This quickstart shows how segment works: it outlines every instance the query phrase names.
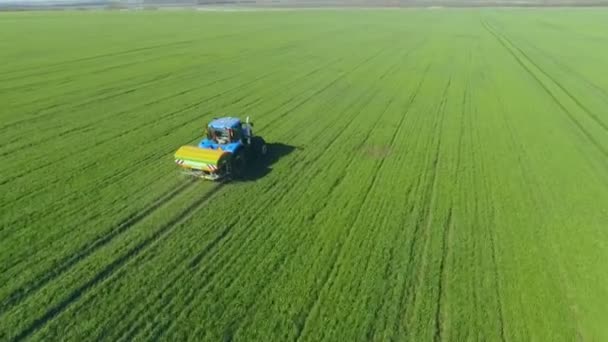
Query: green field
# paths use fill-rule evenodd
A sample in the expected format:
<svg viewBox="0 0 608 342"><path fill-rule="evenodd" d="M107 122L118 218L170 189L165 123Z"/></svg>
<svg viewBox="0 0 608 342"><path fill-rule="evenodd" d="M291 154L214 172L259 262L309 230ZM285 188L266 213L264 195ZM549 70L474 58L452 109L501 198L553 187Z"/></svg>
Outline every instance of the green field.
<svg viewBox="0 0 608 342"><path fill-rule="evenodd" d="M203 12L0 12L0 340L131 340L352 341L356 340L463 341L608 341L608 10L541 9L423 10ZM272 163L246 181L223 184L189 179L178 172L172 154L180 145L197 143L209 118L226 115L253 117L256 131L271 143Z"/></svg>

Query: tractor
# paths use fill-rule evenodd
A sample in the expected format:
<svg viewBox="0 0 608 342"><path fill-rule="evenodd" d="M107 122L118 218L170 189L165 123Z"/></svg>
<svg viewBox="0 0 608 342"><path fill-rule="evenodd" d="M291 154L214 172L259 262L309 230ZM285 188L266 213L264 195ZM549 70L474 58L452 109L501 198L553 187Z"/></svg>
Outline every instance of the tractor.
<svg viewBox="0 0 608 342"><path fill-rule="evenodd" d="M230 117L214 118L206 127L206 137L199 142L198 146L192 146L188 145L180 147L175 154L175 163L183 168L186 174L209 180L218 180L226 178L235 179L241 178L247 173L247 168L254 160L263 158L267 153L267 146L263 138L253 135L253 125L248 116L244 123L238 118Z"/></svg>

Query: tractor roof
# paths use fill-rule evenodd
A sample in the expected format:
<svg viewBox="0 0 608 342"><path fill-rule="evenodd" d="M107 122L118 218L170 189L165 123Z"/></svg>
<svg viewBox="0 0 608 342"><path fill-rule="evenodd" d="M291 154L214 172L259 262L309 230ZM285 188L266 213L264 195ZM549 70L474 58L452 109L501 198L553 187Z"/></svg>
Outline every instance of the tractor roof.
<svg viewBox="0 0 608 342"><path fill-rule="evenodd" d="M222 118L217 118L213 120L209 123L209 126L214 128L217 129L232 128L236 128L240 126L242 121L238 118L230 117L224 117Z"/></svg>

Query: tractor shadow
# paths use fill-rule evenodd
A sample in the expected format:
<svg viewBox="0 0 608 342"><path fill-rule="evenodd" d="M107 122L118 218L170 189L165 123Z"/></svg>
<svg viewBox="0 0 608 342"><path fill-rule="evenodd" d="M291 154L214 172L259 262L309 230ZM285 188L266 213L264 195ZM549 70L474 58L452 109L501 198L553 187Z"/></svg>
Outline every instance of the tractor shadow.
<svg viewBox="0 0 608 342"><path fill-rule="evenodd" d="M248 166L246 171L238 181L254 181L266 176L272 171L272 166L282 158L288 155L297 149L301 149L301 148L281 143L267 143L267 153L264 157L251 161Z"/></svg>

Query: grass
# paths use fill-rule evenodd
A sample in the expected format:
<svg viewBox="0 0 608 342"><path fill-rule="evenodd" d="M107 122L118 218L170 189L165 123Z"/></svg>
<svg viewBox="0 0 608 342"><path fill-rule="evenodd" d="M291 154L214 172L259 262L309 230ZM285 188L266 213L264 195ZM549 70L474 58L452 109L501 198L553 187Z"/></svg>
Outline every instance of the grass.
<svg viewBox="0 0 608 342"><path fill-rule="evenodd" d="M0 295L0 340L48 339L285 340L608 340L608 277L605 261L608 256L608 76L607 14L605 10L485 10L306 11L209 13L181 12L36 12L0 14ZM208 119L222 115L252 115L258 133L284 150L267 171L252 181L224 184L188 180L178 174L171 155L181 145L197 142Z"/></svg>

